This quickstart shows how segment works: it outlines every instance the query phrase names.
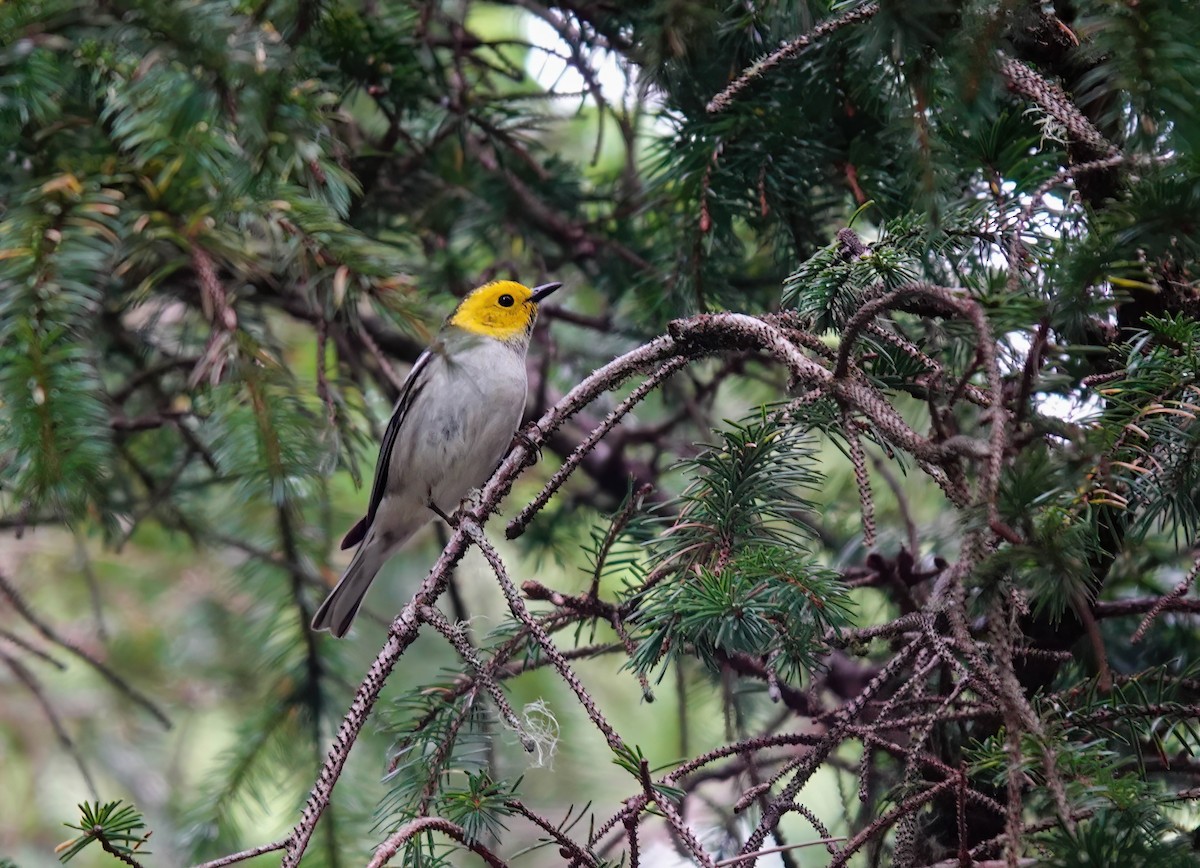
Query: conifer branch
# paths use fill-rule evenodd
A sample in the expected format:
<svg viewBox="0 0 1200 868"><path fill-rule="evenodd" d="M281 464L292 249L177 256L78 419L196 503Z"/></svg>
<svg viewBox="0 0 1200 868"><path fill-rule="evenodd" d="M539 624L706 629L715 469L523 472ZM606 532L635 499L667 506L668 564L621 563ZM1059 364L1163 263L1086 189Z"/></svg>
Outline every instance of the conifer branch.
<svg viewBox="0 0 1200 868"><path fill-rule="evenodd" d="M1191 567L1180 582L1168 593L1159 598L1141 622L1131 637L1130 642L1139 642L1145 635L1151 624L1162 612L1181 600L1195 582L1197 577L1200 573L1200 555L1194 559Z"/></svg>
<svg viewBox="0 0 1200 868"><path fill-rule="evenodd" d="M792 58L817 41L845 26L867 20L879 11L879 3L870 2L862 5L815 27L812 31L797 38L771 54L757 61L711 99L706 108L709 113L718 113L725 110L734 99L753 82L784 62Z"/></svg>
<svg viewBox="0 0 1200 868"><path fill-rule="evenodd" d="M429 831L439 831L453 839L481 857L484 862L493 868L508 868L508 863L502 859L481 843L468 836L462 827L448 820L438 817L419 817L407 823L387 838L376 850L368 864L368 868L383 868L400 850L410 839Z"/></svg>
<svg viewBox="0 0 1200 868"><path fill-rule="evenodd" d="M525 732L502 690L491 676L490 667L485 667L466 638L460 624L451 624L436 607L426 606L419 610L420 619L430 625L449 641L462 658L475 671L474 679L486 689L496 704L504 721L519 737L526 751L532 752L535 748L532 737Z"/></svg>
<svg viewBox="0 0 1200 868"><path fill-rule="evenodd" d="M1108 159L1119 155L1119 149L1107 140L1071 101L1059 86L1047 80L1029 66L1003 54L999 58L1000 71L1012 91L1030 99L1065 130L1072 140L1085 147L1093 156L1088 162Z"/></svg>
<svg viewBox="0 0 1200 868"><path fill-rule="evenodd" d="M220 868L240 862L271 852L284 849L287 845L288 840L284 839L255 847L192 866L192 868Z"/></svg>
<svg viewBox="0 0 1200 868"><path fill-rule="evenodd" d="M290 756L314 754L316 783L288 838L205 864L217 868L277 850L296 866L324 816L331 858L351 845L341 815L349 752L375 721L388 674L427 625L446 636L462 665L399 696L385 824L398 832L375 856L440 860L446 847L480 845L470 858L505 864L489 837L509 817L572 865L648 864L664 831L681 855L715 865L707 833L721 823L733 865L789 854L779 819L804 818L841 864L883 852L900 864L1107 857L1118 838L1127 863L1168 864L1185 846L1163 805L1200 794L1173 781L1196 777L1199 639L1192 544L1200 524L1197 255L1196 88L1200 30L1175 2L1096 7L1076 30L1038 9L966 3L958 12L848 0L800 35L791 4L708 10L701 25L671 6L514 0L552 26L559 48L490 35L466 6L402 9L373 1L325 15L313 4L136 4L114 18L99 0L0 4L0 28L16 37L5 71L18 98L5 105L0 232L0 531L47 524L164 562L150 525L238 553L239 592L216 620L187 618L188 636L213 637L255 600L247 647L273 684L265 714L250 714L212 816L222 837L242 832L227 804L282 767L281 736ZM448 535L437 563L394 623L338 726L324 693L342 682L331 642L293 629L323 581L307 560L334 535L332 471L356 471L376 390L391 395L425 342L401 331L479 281L536 274L587 287L534 336L528 433ZM627 776L627 798L595 818L573 806L558 823L521 802L535 782L494 781L512 747L478 703L490 694L505 724L537 738L536 710L509 707L510 680L532 672L580 701ZM578 676L597 658L633 670L647 696L657 666L677 675L681 761L653 774L611 706ZM48 718L45 740L68 734L51 678L67 635L31 610L29 594L0 574L10 618L0 631L0 663ZM542 444L566 463L539 476L508 529L535 555L582 547L582 584L514 577L484 524ZM485 553L512 610L481 648L436 609L455 560L474 545ZM820 769L860 796L837 843L798 794ZM700 746L684 704L703 678L719 680L727 733ZM73 610L87 590L57 553L32 565ZM534 82L509 49L559 60L580 87ZM136 633L160 643L179 622L175 592ZM619 352L626 354L561 396L558 384ZM598 163L609 119L621 128L615 164ZM607 93L600 58L627 73L626 94ZM568 142L595 119L591 167ZM901 505L878 504L868 470L873 464ZM154 579L140 568L107 578L131 583L110 605ZM884 604L850 619L851 588ZM101 841L86 808L73 848ZM110 824L111 855L141 858ZM734 407L714 446L692 446ZM556 98L581 101L577 118L548 110ZM669 124L641 124L649 94ZM644 401L684 367L688 384ZM477 741L486 741L488 771L475 773ZM670 725L673 708L638 711ZM625 395L595 399L637 374ZM663 321L668 334L637 347Z"/></svg>
<svg viewBox="0 0 1200 868"><path fill-rule="evenodd" d="M559 675L575 694L581 705L614 752L626 750L624 743L600 710L594 699L588 692L545 630L530 614L508 575L502 559L474 521L464 517L460 523L464 531L483 554L499 583L512 613L531 635L557 671Z"/></svg>
<svg viewBox="0 0 1200 868"><path fill-rule="evenodd" d="M62 636L44 620L35 613L3 571L0 571L0 593L7 597L16 612L42 635L46 640L72 654L90 666L118 690L151 714L165 729L171 729L171 722L165 713L151 700L131 685L106 664L86 651L76 643Z"/></svg>
<svg viewBox="0 0 1200 868"><path fill-rule="evenodd" d="M519 537L536 514L550 499L602 438L638 403L663 382L687 363L688 358L681 356L667 361L638 386L594 427L545 484L540 492L506 526L506 535L510 540Z"/></svg>
<svg viewBox="0 0 1200 868"><path fill-rule="evenodd" d="M421 608L433 606L446 587L451 571L464 554L472 531L479 533L477 522L486 519L510 489L516 477L526 465L530 450L571 416L601 393L616 386L638 369L668 357L673 341L661 337L601 367L574 388L527 430L528 442L519 441L482 490L473 518L460 521L435 564L421 586L392 623L387 641L371 665L342 721L298 822L289 837L282 868L296 868L330 799L353 746L367 720L392 670L419 632Z"/></svg>
<svg viewBox="0 0 1200 868"><path fill-rule="evenodd" d="M524 817L551 836L560 847L560 854L565 858L571 857L580 864L589 868L595 868L599 863L595 856L544 818L531 810L516 798L506 801L505 806Z"/></svg>
<svg viewBox="0 0 1200 868"><path fill-rule="evenodd" d="M876 531L874 505L865 454L859 434L855 427L855 422L849 413L843 411L842 422L842 429L845 435L859 496L863 533L863 546L869 550L876 546Z"/></svg>
<svg viewBox="0 0 1200 868"><path fill-rule="evenodd" d="M189 378L189 384L194 387L206 379L214 386L222 377L227 361L226 357L232 350L233 336L239 326L236 312L229 301L226 289L220 279L212 256L197 243L191 247L191 259L201 291L202 309L212 326L205 350Z"/></svg>
<svg viewBox="0 0 1200 868"><path fill-rule="evenodd" d="M367 720L393 668L409 645L416 639L420 624L417 613L421 606L429 605L440 595L449 579L449 572L465 552L465 538L460 534L455 534L419 590L392 623L387 641L372 663L338 729L330 749L298 822L287 839L283 868L295 868L304 854L318 821L328 806L335 786L347 761L350 751Z"/></svg>
<svg viewBox="0 0 1200 868"><path fill-rule="evenodd" d="M919 793L907 798L903 802L870 823L844 845L829 863L830 868L842 868L852 856L874 837L878 836L881 830L889 827L898 821L913 814L919 809L955 786L955 780L945 780Z"/></svg>

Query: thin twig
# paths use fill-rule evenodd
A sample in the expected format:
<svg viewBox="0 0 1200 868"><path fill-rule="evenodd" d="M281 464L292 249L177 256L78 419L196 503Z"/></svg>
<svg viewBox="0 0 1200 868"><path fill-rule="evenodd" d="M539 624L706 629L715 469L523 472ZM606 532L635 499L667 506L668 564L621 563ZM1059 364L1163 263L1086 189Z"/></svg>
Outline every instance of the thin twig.
<svg viewBox="0 0 1200 868"><path fill-rule="evenodd" d="M816 41L845 26L869 19L879 11L879 3L867 3L838 17L822 23L808 33L801 36L764 58L758 60L718 94L711 99L706 108L709 113L717 113L723 111L749 84L785 61L795 56Z"/></svg>
<svg viewBox="0 0 1200 868"><path fill-rule="evenodd" d="M641 507L643 501L646 495L652 491L652 487L647 484L640 487L631 493L627 503L618 515L613 518L603 540L596 557L596 565L587 596L594 598L598 597L603 568L614 545L629 522Z"/></svg>
<svg viewBox="0 0 1200 868"><path fill-rule="evenodd" d="M263 854L283 849L287 846L288 839L282 839L271 843L262 845L193 866L191 868L220 868L256 857Z"/></svg>
<svg viewBox="0 0 1200 868"><path fill-rule="evenodd" d="M143 868L142 864L129 853L121 851L114 846L102 832L94 829L86 834L98 841L102 849L120 862L127 865L131 868Z"/></svg>
<svg viewBox="0 0 1200 868"><path fill-rule="evenodd" d="M536 513L541 510L585 457L595 446L633 407L647 396L650 392L687 363L688 358L682 356L668 360L637 387L594 428L587 435L546 483L538 494L507 524L506 537L513 540L522 534Z"/></svg>
<svg viewBox="0 0 1200 868"><path fill-rule="evenodd" d="M475 522L465 515L460 521L460 530L468 535L487 561L499 583L512 613L525 627L562 678L575 694L589 717L614 751L624 751L624 743L608 721L543 627L533 618L508 574L502 559Z"/></svg>
<svg viewBox="0 0 1200 868"><path fill-rule="evenodd" d="M872 455L872 464L891 490L896 501L906 528L906 533L909 550L915 559L920 551L919 544L918 530L905 489L888 464L875 455Z"/></svg>
<svg viewBox="0 0 1200 868"><path fill-rule="evenodd" d="M668 820L671 828L703 868L715 868L714 863L692 832L686 825L678 810L669 798L664 798L659 794L652 781L648 761L643 758L639 765L640 778L643 788L643 793L648 803L653 802Z"/></svg>
<svg viewBox="0 0 1200 868"><path fill-rule="evenodd" d="M1184 578L1167 594L1161 597L1158 601L1145 616L1132 636L1130 641L1134 643L1138 642L1142 639L1152 623L1162 611L1172 604L1181 601L1200 573L1200 556L1198 556Z"/></svg>
<svg viewBox="0 0 1200 868"><path fill-rule="evenodd" d="M37 658L61 671L68 669L65 664L21 637L4 629L0 629L0 639L7 641Z"/></svg>
<svg viewBox="0 0 1200 868"><path fill-rule="evenodd" d="M506 724L516 733L526 751L531 752L535 749L536 745L532 737L525 731L503 692L491 675L489 670L481 662L475 650L467 640L459 624L451 624L437 608L432 606L424 606L419 611L421 620L433 627L446 638L475 673L475 677L491 696Z"/></svg>
<svg viewBox="0 0 1200 868"><path fill-rule="evenodd" d="M60 743L74 761L94 801L100 801L99 792L83 756L66 730L56 710L43 690L41 684L23 663L0 649L0 659L27 688L41 707L44 714Z"/></svg>
<svg viewBox="0 0 1200 868"><path fill-rule="evenodd" d="M151 714L167 729L171 728L171 720L151 700L131 685L104 663L90 654L72 641L59 634L36 614L1 570L0 573L0 591L12 604L14 609L44 637L49 641L76 656L94 669L120 691Z"/></svg>
<svg viewBox="0 0 1200 868"><path fill-rule="evenodd" d="M1160 606L1159 611L1177 611L1200 615L1200 599L1178 599L1165 602L1163 597L1152 597L1150 598L1133 598L1110 601L1100 601L1093 604L1092 609L1097 618L1121 617L1144 613Z"/></svg>
<svg viewBox="0 0 1200 868"><path fill-rule="evenodd" d="M762 849L747 855L751 857L755 857L787 852L793 850L816 846L826 845L847 840L845 836L833 836L810 841ZM734 865L745 860L747 856L737 856L715 862L713 868L723 868Z"/></svg>
<svg viewBox="0 0 1200 868"><path fill-rule="evenodd" d="M852 838L835 856L829 864L829 868L842 868L851 856L860 849L873 837L892 825L900 818L911 814L940 795L941 793L954 787L956 782L952 779L942 781L929 789L908 798L891 810L876 819Z"/></svg>
<svg viewBox="0 0 1200 868"><path fill-rule="evenodd" d="M507 863L481 843L468 835L462 827L448 820L438 817L421 817L408 822L385 840L376 850L366 868L383 868L391 858L397 854L407 841L425 832L432 831L439 831L449 836L478 855L492 868L508 868Z"/></svg>
<svg viewBox="0 0 1200 868"><path fill-rule="evenodd" d="M398 395L402 391L405 381L405 377L400 376L391 362L383 352L368 329L362 328L355 331L355 338L360 341L368 350L377 363L382 374Z"/></svg>
<svg viewBox="0 0 1200 868"><path fill-rule="evenodd" d="M534 812L517 799L509 799L504 805L532 822L552 837L561 849L570 853L571 857L583 864L590 866L595 866L599 864L599 860L589 851L585 849L544 818Z"/></svg>

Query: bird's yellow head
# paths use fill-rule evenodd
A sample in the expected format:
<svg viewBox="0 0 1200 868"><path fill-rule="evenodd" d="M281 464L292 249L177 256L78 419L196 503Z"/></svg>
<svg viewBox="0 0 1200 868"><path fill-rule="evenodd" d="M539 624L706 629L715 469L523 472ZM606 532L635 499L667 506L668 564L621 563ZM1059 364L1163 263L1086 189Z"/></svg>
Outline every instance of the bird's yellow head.
<svg viewBox="0 0 1200 868"><path fill-rule="evenodd" d="M468 332L502 341L527 341L536 320L538 302L560 287L561 283L550 283L532 289L515 281L495 281L479 287L466 296L447 320L448 324Z"/></svg>

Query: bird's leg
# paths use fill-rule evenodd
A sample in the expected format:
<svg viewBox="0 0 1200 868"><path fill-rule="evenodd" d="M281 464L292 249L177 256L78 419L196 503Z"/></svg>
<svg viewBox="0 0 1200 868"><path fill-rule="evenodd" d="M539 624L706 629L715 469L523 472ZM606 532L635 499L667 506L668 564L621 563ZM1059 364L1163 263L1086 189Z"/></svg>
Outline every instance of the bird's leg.
<svg viewBox="0 0 1200 868"><path fill-rule="evenodd" d="M540 445L535 442L524 430L518 429L514 434L512 447L515 447L518 443L524 445L528 451L525 460L526 467L527 466L540 462L542 457L542 451Z"/></svg>
<svg viewBox="0 0 1200 868"><path fill-rule="evenodd" d="M428 498L426 506L430 509L444 521L450 528L457 528L457 522L449 516L430 498Z"/></svg>
<svg viewBox="0 0 1200 868"><path fill-rule="evenodd" d="M442 519L450 528L457 529L463 517L474 517L478 522L477 510L483 505L482 491L478 488L472 488L460 504L451 515L447 515L433 500L431 496L427 499L426 506Z"/></svg>

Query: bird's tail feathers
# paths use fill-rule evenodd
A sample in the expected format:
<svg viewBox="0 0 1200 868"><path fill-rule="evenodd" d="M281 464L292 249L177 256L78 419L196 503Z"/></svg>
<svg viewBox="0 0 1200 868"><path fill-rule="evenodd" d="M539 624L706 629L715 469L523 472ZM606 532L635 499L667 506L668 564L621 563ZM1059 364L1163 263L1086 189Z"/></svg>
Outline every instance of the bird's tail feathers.
<svg viewBox="0 0 1200 868"><path fill-rule="evenodd" d="M361 544L343 575L314 615L311 626L315 630L327 629L336 637L341 638L347 633L376 575L391 553L381 546L372 531Z"/></svg>

